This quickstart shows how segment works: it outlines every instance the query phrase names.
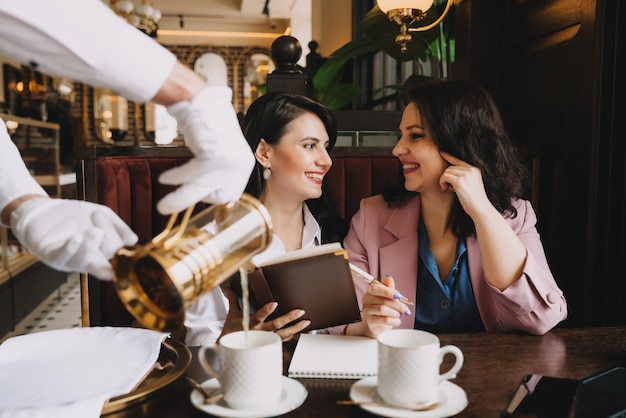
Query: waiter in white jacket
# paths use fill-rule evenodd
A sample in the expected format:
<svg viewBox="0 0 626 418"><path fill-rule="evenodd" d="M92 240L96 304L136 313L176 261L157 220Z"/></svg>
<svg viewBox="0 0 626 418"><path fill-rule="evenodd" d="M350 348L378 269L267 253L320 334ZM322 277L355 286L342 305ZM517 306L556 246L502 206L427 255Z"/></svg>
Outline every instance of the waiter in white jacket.
<svg viewBox="0 0 626 418"><path fill-rule="evenodd" d="M238 199L243 191L254 164L254 159L241 131L231 101L233 92L226 86L204 81L166 49L118 16L100 0L0 0L0 55L7 56L46 74L65 77L96 87L106 87L131 100L138 102L152 101L165 106L178 123L178 129L184 136L194 156L187 164L162 173L160 183L180 186L175 191L165 196L156 206L162 215L178 212L198 202L224 203ZM0 222L11 227L15 236L41 261L59 270L87 272L106 281L114 278L110 260L121 246L134 244L138 238L115 213L105 206L83 201L50 198L30 175L4 124L0 122Z"/></svg>

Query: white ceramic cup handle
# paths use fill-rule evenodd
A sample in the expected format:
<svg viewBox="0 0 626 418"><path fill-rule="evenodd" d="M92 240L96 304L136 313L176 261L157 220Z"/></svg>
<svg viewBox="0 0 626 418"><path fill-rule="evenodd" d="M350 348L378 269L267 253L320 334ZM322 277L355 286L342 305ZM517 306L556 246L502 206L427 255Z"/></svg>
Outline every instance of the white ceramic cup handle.
<svg viewBox="0 0 626 418"><path fill-rule="evenodd" d="M440 364L446 354L452 354L455 356L456 360L455 364L446 372L439 376L439 381L448 380L456 378L456 375L463 365L464 359L463 353L458 347L451 345L447 345L440 348L439 356L439 360Z"/></svg>
<svg viewBox="0 0 626 418"><path fill-rule="evenodd" d="M220 379L220 373L213 368L206 359L205 351L208 350L213 351L216 357L219 353L217 344L212 346L201 346L198 354L198 358L201 365L206 372L213 377Z"/></svg>

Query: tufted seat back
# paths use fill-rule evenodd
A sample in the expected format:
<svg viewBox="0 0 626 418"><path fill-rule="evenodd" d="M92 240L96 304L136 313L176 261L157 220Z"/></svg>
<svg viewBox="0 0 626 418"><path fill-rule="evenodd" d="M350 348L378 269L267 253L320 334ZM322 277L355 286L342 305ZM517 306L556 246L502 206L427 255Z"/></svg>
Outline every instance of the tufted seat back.
<svg viewBox="0 0 626 418"><path fill-rule="evenodd" d="M336 205L337 210L340 216L349 221L359 208L359 203L362 198L381 193L386 184L397 184L400 178L400 165L398 159L390 155L386 157L375 157L359 156L353 157L333 156L333 165L325 180L327 189L330 193Z"/></svg>

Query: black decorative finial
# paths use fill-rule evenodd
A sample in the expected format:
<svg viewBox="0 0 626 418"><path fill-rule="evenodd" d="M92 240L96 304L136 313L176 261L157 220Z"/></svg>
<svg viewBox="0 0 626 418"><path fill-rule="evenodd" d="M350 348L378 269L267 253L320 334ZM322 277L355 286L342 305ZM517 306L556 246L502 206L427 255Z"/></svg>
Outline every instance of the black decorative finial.
<svg viewBox="0 0 626 418"><path fill-rule="evenodd" d="M276 69L273 73L287 74L290 73L302 74L297 65L297 62L302 55L302 49L298 40L292 36L284 35L279 37L272 43L271 50L272 59L273 59L276 65Z"/></svg>

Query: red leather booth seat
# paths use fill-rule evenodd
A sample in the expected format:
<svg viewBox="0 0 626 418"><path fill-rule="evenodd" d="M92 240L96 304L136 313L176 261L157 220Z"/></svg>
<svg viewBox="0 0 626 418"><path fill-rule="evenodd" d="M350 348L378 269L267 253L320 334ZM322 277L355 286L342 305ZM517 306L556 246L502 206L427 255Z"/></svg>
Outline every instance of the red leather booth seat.
<svg viewBox="0 0 626 418"><path fill-rule="evenodd" d="M160 184L158 180L159 175L170 168L180 165L187 161L187 158L172 158L122 156L124 157L104 157L99 159L96 166L97 190L98 202L109 207L121 217L138 235L140 243L148 242L156 233L161 231L169 218L161 215L156 210L156 202L166 194L174 189L174 187Z"/></svg>
<svg viewBox="0 0 626 418"><path fill-rule="evenodd" d="M158 176L168 169L185 163L188 158L122 156L100 157L96 164L96 180L98 201L114 210L138 235L140 243L145 243L164 229L169 217L161 215L156 211L156 202L174 188L158 183ZM388 156L333 156L333 165L325 180L327 188L334 200L340 215L349 220L358 209L360 200L364 197L380 193L387 183L400 181L399 161L389 153ZM131 324L133 320L120 301L111 283L103 283L98 300L101 312L91 313L92 325L104 325L125 326ZM90 305L94 302L91 296L90 294Z"/></svg>
<svg viewBox="0 0 626 418"><path fill-rule="evenodd" d="M97 175L98 201L114 210L138 235L141 243L145 243L164 228L168 218L159 214L156 210L156 202L174 187L159 184L158 179L160 174L168 169L186 162L186 158L140 157L131 156L101 157L97 162ZM359 156L353 157L333 156L333 165L325 180L327 188L335 202L339 215L349 220L358 209L360 200L365 197L380 193L385 186L391 182L399 182L399 163L395 157L378 157Z"/></svg>
<svg viewBox="0 0 626 418"><path fill-rule="evenodd" d="M365 197L381 193L384 187L389 183L397 184L401 178L399 161L389 153L389 157L357 156L353 157L333 156L333 166L325 178L326 185L336 205L337 210L340 216L349 221L359 208L360 200Z"/></svg>

